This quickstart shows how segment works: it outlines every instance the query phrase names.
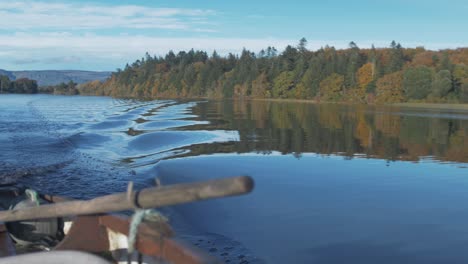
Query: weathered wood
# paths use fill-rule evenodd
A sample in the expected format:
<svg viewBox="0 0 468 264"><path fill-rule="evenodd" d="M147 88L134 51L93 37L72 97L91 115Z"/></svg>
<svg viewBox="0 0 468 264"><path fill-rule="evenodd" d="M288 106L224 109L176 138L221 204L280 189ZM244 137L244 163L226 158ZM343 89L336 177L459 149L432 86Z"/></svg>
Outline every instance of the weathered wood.
<svg viewBox="0 0 468 264"><path fill-rule="evenodd" d="M127 216L123 215L115 214L106 214L102 215L98 215L99 220L99 224L116 232L118 232L127 236L129 231L131 218ZM143 234L149 236L158 238L163 237L172 237L174 234L174 232L168 223L164 222L159 222L155 223L150 221L148 222L144 222L140 223L138 227L138 235Z"/></svg>
<svg viewBox="0 0 468 264"><path fill-rule="evenodd" d="M214 257L203 252L199 249L172 237L172 231L168 225L164 223L160 223L155 226L154 223L148 222L144 222L139 225L137 239L135 245L137 250L144 255L158 257L163 259L171 263L198 264L223 263ZM106 227L109 229L127 236L129 234L130 224L130 219L124 216L112 215L104 215L99 217L101 225Z"/></svg>
<svg viewBox="0 0 468 264"><path fill-rule="evenodd" d="M107 251L109 247L109 243L108 238L107 229L100 224L99 217L95 216L80 216L75 219L69 232L65 237L54 249L57 250L77 250L89 252L102 252Z"/></svg>
<svg viewBox="0 0 468 264"><path fill-rule="evenodd" d="M3 257L16 255L16 250L12 240L11 239L4 224L0 222L0 257Z"/></svg>
<svg viewBox="0 0 468 264"><path fill-rule="evenodd" d="M246 194L252 190L254 184L252 178L247 176L240 176L228 178L211 180L203 182L177 184L173 185L159 187L147 188L135 193L134 197L134 201L129 200L126 193L121 193L99 197L91 200L83 201L71 201L28 208L15 210L0 211L0 220L5 222L38 219L79 215L86 215L102 213L122 211L132 209L137 205L141 208L155 208L209 199Z"/></svg>

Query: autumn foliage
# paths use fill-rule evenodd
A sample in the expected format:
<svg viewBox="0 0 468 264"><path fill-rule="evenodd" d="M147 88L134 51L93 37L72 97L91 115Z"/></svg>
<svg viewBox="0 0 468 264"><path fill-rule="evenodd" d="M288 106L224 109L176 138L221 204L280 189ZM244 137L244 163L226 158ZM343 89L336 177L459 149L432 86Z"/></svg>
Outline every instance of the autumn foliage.
<svg viewBox="0 0 468 264"><path fill-rule="evenodd" d="M277 98L307 99L325 101L343 101L365 103L388 103L410 101L451 102L468 102L468 48L435 51L427 50L422 47L412 48L405 48L393 41L388 48L360 49L355 42L351 42L349 48L340 50L327 46L316 51L305 49L307 42L303 38L297 47L289 46L279 53L273 46L255 53L244 49L240 55L230 54L222 57L215 52L209 56L205 51L170 52L163 57L147 55L122 69L118 69L107 81L100 83L93 82L80 86L80 93L85 94L95 94L119 97L155 98Z"/></svg>

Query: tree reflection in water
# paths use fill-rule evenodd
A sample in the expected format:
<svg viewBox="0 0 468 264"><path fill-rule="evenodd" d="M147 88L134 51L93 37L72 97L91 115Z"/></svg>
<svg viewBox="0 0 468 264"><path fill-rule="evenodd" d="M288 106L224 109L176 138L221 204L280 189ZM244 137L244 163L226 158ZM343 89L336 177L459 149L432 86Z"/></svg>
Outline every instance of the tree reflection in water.
<svg viewBox="0 0 468 264"><path fill-rule="evenodd" d="M194 145L190 147L191 152L185 155L194 155L218 153L240 153L253 152L267 154L277 151L283 154L292 154L299 158L304 153L335 154L351 158L357 156L390 160L399 160L418 161L422 158L431 158L438 161L461 162L468 162L468 112L459 111L421 109L390 106L345 105L341 104L318 104L294 102L231 100L201 102L193 108L194 113L199 116L196 120L209 120L210 124L190 126L185 129L194 130L217 130L222 129L239 131L240 142L215 143Z"/></svg>

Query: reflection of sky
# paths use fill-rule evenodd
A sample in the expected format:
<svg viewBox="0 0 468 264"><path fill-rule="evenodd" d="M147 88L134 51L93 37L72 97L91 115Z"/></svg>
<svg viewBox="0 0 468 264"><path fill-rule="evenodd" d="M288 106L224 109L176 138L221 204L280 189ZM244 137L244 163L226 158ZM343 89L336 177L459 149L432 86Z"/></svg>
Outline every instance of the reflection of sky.
<svg viewBox="0 0 468 264"><path fill-rule="evenodd" d="M178 207L182 214L198 229L223 235L239 241L270 263L308 263L317 258L323 258L324 263L388 263L385 257L393 256L396 263L426 263L433 258L448 263L468 261L468 255L461 245L468 243L468 231L466 224L468 209L465 202L468 197L468 169L461 169L455 164L399 162L389 162L382 160L357 158L349 160L339 156L303 155L299 160L289 155L263 155L245 154L204 156L162 161L157 167L156 172L166 183L199 180L207 178L248 174L254 177L256 185L253 193L245 197L231 198ZM336 262L330 260L337 257Z"/></svg>

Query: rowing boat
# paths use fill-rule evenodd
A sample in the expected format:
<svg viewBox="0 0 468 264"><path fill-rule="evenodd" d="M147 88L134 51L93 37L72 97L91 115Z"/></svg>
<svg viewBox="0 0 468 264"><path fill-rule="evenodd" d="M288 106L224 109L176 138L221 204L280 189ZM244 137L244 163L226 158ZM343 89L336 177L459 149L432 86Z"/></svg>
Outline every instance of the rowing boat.
<svg viewBox="0 0 468 264"><path fill-rule="evenodd" d="M135 218L126 214L109 212L109 207L103 206L103 201L115 201L120 194L110 195L87 201L78 201L58 196L38 194L22 186L14 185L0 186L0 206L3 210L0 214L0 239L0 264L7 263L94 263L98 264L109 263L173 263L177 264L222 263L217 258L190 244L178 239L168 222L162 217L150 220L144 219L132 230ZM149 207L156 207L212 198L236 195L250 192L253 187L253 181L248 177L242 176L202 183L169 185L163 191L156 188L156 192L167 197L167 201L154 201L148 204L147 196L150 192L145 189L138 192L130 197L134 206L136 201L140 201L138 211L143 211ZM220 191L220 186L227 187L232 190ZM95 204L102 210L90 210ZM80 207L72 210L62 210L69 207ZM225 181L221 185L214 181ZM171 195L171 191L177 191L177 194ZM120 209L126 206L113 206ZM232 179L237 181L227 182ZM104 211L99 213L87 213ZM36 220L34 216L40 216Z"/></svg>

